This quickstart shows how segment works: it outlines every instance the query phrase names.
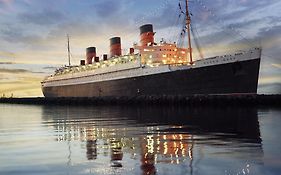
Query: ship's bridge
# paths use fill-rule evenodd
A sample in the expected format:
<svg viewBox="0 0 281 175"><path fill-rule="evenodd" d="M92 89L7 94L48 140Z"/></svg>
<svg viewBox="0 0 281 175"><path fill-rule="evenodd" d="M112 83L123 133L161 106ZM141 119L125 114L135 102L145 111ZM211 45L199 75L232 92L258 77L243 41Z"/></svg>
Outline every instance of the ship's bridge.
<svg viewBox="0 0 281 175"><path fill-rule="evenodd" d="M140 54L141 54L141 58L142 64L152 64L150 65L157 64L185 64L188 62L187 59L188 50L184 48L179 48L175 45L177 44L172 44L164 42L162 42L158 44L154 43L155 44L149 44L146 46L135 46L135 49L138 49Z"/></svg>
<svg viewBox="0 0 281 175"><path fill-rule="evenodd" d="M140 27L140 40L139 45L135 44L134 48L138 50L141 56L141 63L144 64L154 66L152 65L169 64L186 64L188 63L187 59L188 49L177 47L177 46L174 42L173 44L165 42L164 40L158 43L154 42L154 37L155 33L153 29L153 25L151 24L146 24Z"/></svg>

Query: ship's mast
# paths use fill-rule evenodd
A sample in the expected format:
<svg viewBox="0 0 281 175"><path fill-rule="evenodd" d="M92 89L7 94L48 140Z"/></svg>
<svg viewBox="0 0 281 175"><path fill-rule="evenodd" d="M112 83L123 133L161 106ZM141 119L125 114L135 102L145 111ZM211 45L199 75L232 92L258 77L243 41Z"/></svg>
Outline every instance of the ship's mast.
<svg viewBox="0 0 281 175"><path fill-rule="evenodd" d="M191 66L193 63L192 55L191 40L191 30L190 32L191 18L189 13L188 4L188 0L186 0L186 24L188 35L188 48L190 56L190 61L189 59Z"/></svg>
<svg viewBox="0 0 281 175"><path fill-rule="evenodd" d="M69 64L67 65L71 66L70 55L70 48L69 35L67 34L68 50L68 62Z"/></svg>

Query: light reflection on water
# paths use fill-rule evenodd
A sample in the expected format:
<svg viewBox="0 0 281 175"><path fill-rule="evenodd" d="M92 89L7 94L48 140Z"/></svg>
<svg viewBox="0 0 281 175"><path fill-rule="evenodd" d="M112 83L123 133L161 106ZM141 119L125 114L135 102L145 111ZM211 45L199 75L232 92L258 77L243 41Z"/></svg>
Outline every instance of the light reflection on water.
<svg viewBox="0 0 281 175"><path fill-rule="evenodd" d="M267 121L271 112L254 109L240 108L189 108L165 107L107 107L43 106L0 105L0 174L266 174L274 174L279 171L280 159L278 150L273 145L277 135L270 139L262 137L261 127L265 134L270 136L272 123ZM272 128L278 134L281 129ZM266 164L275 159L277 163ZM276 121L281 121L279 116ZM266 149L272 147L276 149Z"/></svg>

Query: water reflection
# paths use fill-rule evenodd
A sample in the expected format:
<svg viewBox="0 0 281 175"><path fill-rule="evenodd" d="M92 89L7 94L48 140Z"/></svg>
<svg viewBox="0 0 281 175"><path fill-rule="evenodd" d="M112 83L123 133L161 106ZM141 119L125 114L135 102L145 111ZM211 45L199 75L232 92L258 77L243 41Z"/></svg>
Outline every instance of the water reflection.
<svg viewBox="0 0 281 175"><path fill-rule="evenodd" d="M262 150L258 118L256 109L238 108L229 108L223 109L217 108L200 108L192 109L172 107L170 108L145 107L130 108L122 107L64 107L44 106L42 116L44 121L51 124L54 128L56 135L56 141L61 142L68 142L78 141L85 150L85 156L88 161L93 161L101 159L105 157L109 158L108 163L112 168L122 168L127 167L126 163L132 161L139 166L139 169L142 174L155 174L160 171L160 167L167 165L184 165L184 174L191 174L200 171L199 166L205 154L211 150L203 149L207 146L222 148L221 153L231 156L242 156L238 154L243 154L243 147L247 148L245 154L249 153L257 158L255 163L262 163L263 150ZM243 171L249 174L249 169L246 164ZM69 146L69 160L71 163L71 146ZM238 149L242 153L237 153Z"/></svg>
<svg viewBox="0 0 281 175"><path fill-rule="evenodd" d="M86 155L87 153L87 159L89 160L93 160L97 158L97 150L96 146L97 148L97 142L96 144L97 140L96 139L94 140L89 139L88 141L87 139L87 144L86 146L87 150Z"/></svg>

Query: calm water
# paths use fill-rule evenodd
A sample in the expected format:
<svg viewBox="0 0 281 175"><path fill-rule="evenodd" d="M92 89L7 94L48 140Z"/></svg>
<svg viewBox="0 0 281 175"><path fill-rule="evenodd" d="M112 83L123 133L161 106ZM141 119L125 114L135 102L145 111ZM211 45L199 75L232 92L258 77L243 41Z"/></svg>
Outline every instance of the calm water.
<svg viewBox="0 0 281 175"><path fill-rule="evenodd" d="M65 175L70 174L178 174L212 174L216 175L259 174L281 174L281 110L276 109L214 108L197 108L187 109L172 107L159 108L147 107L134 108L118 107L78 107L7 105L0 104L0 174L61 174Z"/></svg>

